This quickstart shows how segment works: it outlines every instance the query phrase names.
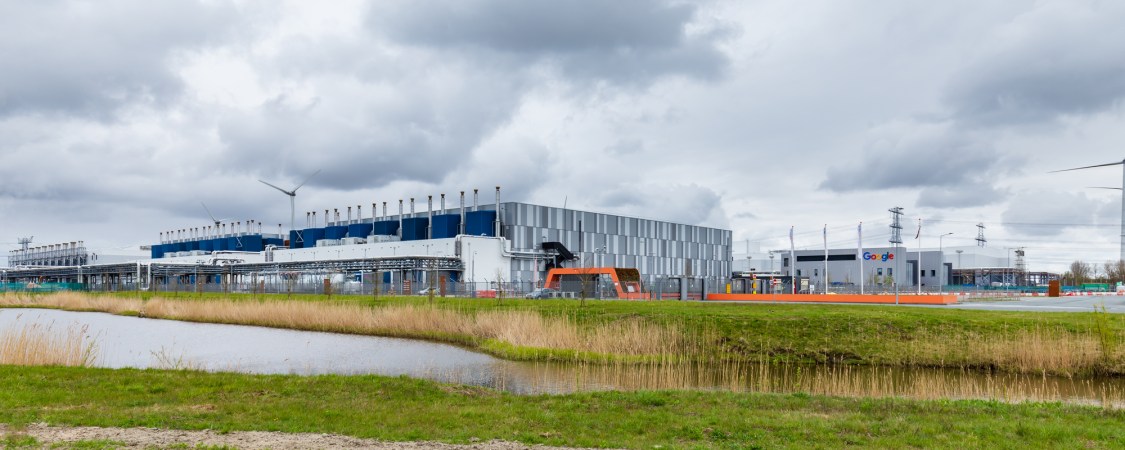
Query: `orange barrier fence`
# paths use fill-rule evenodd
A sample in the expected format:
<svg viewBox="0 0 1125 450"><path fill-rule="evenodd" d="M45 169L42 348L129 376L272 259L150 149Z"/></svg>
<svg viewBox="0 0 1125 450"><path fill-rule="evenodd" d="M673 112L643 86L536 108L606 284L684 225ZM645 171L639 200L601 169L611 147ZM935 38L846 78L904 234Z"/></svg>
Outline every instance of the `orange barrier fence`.
<svg viewBox="0 0 1125 450"><path fill-rule="evenodd" d="M767 294L708 294L706 300L711 301L751 301L774 302L802 302L825 303L860 303L883 304L895 304L895 295L850 295L842 294L838 295L812 294L781 294L777 295ZM914 304L945 305L957 303L957 295L913 295L899 294L899 304Z"/></svg>

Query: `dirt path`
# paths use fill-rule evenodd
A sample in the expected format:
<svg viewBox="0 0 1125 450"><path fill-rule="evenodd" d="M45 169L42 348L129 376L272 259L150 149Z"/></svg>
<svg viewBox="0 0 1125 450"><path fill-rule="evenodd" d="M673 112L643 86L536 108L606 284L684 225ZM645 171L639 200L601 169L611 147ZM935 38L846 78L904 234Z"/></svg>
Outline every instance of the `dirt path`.
<svg viewBox="0 0 1125 450"><path fill-rule="evenodd" d="M0 437L5 438L24 436L34 437L40 446L66 448L66 443L85 441L112 442L114 448L130 448L145 449L174 447L181 448L193 448L198 445L244 449L346 449L399 450L505 450L529 449L542 450L564 450L562 447L533 446L505 441L492 441L461 445L455 445L430 442L387 442L329 434L262 432L257 431L220 433L209 430L191 431L145 428L57 427L38 424L15 428L0 423Z"/></svg>

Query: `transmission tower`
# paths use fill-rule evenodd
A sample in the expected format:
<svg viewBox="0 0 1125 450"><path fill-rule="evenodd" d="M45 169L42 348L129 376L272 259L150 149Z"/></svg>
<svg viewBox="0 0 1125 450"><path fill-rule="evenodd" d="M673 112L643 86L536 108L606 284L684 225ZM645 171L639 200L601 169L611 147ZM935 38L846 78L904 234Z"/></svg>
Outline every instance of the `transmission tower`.
<svg viewBox="0 0 1125 450"><path fill-rule="evenodd" d="M22 248L23 252L25 252L26 253L29 248L29 247L33 240L34 236L31 237L21 238L18 239L18 244L20 244Z"/></svg>
<svg viewBox="0 0 1125 450"><path fill-rule="evenodd" d="M887 210L892 213L892 222L890 226L891 230L891 236L889 242L893 244L902 244L901 234L902 226L900 220L902 214L903 208L899 207L895 207Z"/></svg>
<svg viewBox="0 0 1125 450"><path fill-rule="evenodd" d="M985 247L986 240L984 234L985 225L982 223L977 224L978 231L978 235L976 239L978 247Z"/></svg>
<svg viewBox="0 0 1125 450"><path fill-rule="evenodd" d="M893 281L895 289L895 304L899 305L899 278L901 275L899 272L899 266L898 262L902 259L898 253L898 246L902 243L901 234L902 226L900 220L902 214L903 208L899 207L895 207L888 210L892 215L891 232L890 243L894 244L895 248L895 257Z"/></svg>
<svg viewBox="0 0 1125 450"><path fill-rule="evenodd" d="M1014 252L1016 256L1015 264L1016 276L1016 284L1023 285L1027 284L1025 279L1026 270L1025 251L1025 247L1016 248Z"/></svg>

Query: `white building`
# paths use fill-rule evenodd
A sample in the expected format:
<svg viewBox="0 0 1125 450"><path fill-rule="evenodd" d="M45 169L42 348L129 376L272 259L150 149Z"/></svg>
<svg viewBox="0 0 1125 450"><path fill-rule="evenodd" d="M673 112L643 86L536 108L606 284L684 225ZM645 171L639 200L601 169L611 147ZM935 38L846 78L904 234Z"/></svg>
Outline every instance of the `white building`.
<svg viewBox="0 0 1125 450"><path fill-rule="evenodd" d="M823 291L826 283L830 287L857 287L862 284L873 291L894 286L896 280L902 286L934 288L940 285L975 284L998 282L1014 283L1020 269L1017 255L1010 249L967 246L938 248L877 247L860 249L827 249L827 259L825 250L798 250L794 253L796 257L795 276L809 279L816 291ZM782 275L790 275L790 253L786 251L775 252L781 261L779 270ZM960 279L958 273L977 274L968 279Z"/></svg>

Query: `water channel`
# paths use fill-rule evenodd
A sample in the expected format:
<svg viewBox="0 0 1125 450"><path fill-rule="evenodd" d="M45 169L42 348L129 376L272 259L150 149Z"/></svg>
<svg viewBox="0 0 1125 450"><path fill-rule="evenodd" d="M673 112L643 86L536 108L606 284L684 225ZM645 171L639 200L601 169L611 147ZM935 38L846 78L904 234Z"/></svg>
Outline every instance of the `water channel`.
<svg viewBox="0 0 1125 450"><path fill-rule="evenodd" d="M503 360L450 345L416 340L277 329L251 326L210 324L120 316L110 314L39 309L0 309L0 340L9 332L35 326L61 336L78 328L96 348L95 366L111 368L140 368L187 369L265 374L362 374L399 375L495 388L521 394L560 393L599 390L694 389L745 392L804 392L812 394L859 397L956 398L995 399L1005 401L1057 401L1125 407L1125 378L1072 378L1013 374L993 374L956 370L760 364L690 365L604 365L516 362Z"/></svg>

